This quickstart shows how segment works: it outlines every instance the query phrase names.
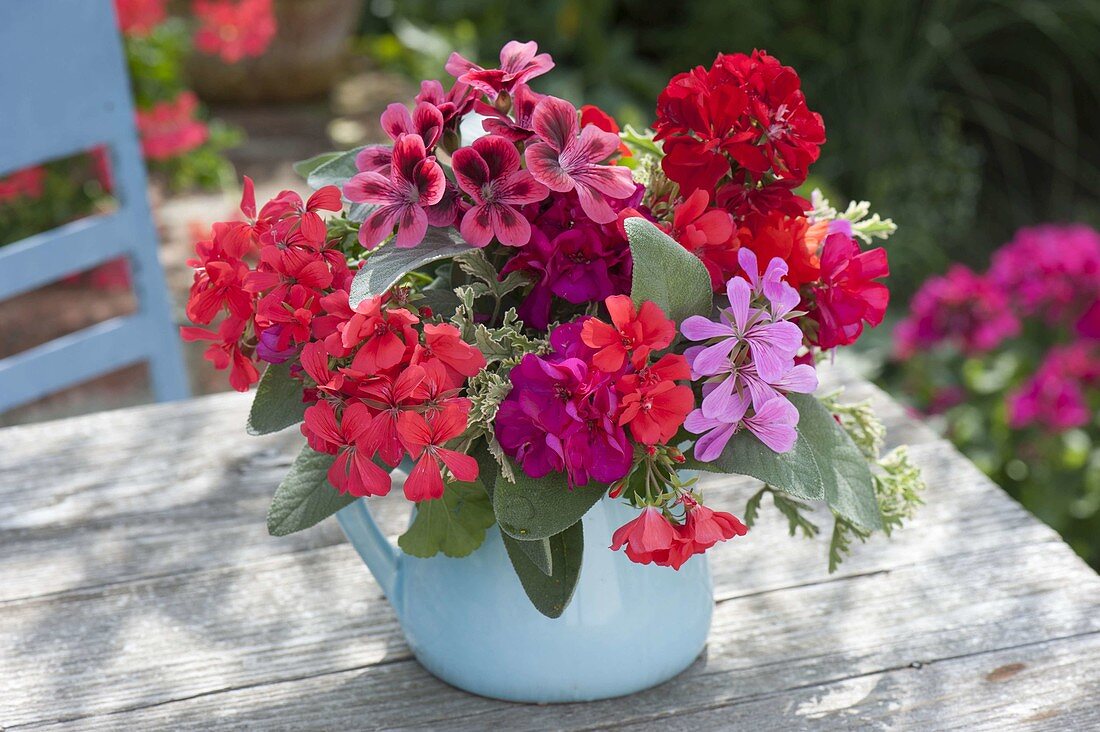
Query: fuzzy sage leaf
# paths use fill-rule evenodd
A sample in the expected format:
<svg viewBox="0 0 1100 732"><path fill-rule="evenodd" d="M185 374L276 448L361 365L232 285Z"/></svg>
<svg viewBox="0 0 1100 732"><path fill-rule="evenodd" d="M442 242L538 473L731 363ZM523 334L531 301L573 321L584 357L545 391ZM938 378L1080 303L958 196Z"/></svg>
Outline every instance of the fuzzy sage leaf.
<svg viewBox="0 0 1100 732"><path fill-rule="evenodd" d="M406 274L433 262L450 258L467 251L471 248L455 230L431 227L422 242L413 248L397 248L391 242L366 258L354 278L349 296L350 307L354 308L362 301L384 294Z"/></svg>
<svg viewBox="0 0 1100 732"><path fill-rule="evenodd" d="M637 217L627 219L624 224L629 240L633 261L631 296L637 306L648 300L655 303L677 324L692 315L710 315L713 297L709 273L701 261L682 246L647 220Z"/></svg>
<svg viewBox="0 0 1100 732"><path fill-rule="evenodd" d="M258 384L248 418L247 432L252 435L262 435L276 432L299 423L303 420L306 405L302 400L302 382L290 376L290 362L282 364L272 364L267 367Z"/></svg>
<svg viewBox="0 0 1100 732"><path fill-rule="evenodd" d="M577 521L571 526L547 539L552 571L548 573L532 561L528 548L522 546L534 543L521 541L502 534L507 553L525 592L538 611L547 617L556 618L561 616L573 596L579 577L583 553L583 529L581 521Z"/></svg>
<svg viewBox="0 0 1100 732"><path fill-rule="evenodd" d="M295 460L289 472L277 489L268 512L267 525L269 533L274 536L284 536L310 527L356 500L354 496L339 493L327 480L327 472L334 461L334 456L315 451L305 445Z"/></svg>

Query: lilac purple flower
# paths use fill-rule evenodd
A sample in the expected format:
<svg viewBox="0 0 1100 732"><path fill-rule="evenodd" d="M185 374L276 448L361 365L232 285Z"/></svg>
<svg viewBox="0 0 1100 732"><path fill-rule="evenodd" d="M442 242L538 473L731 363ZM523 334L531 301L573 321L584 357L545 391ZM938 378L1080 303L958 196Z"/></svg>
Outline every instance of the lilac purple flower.
<svg viewBox="0 0 1100 732"><path fill-rule="evenodd" d="M787 319L799 302L798 292L783 280L788 265L779 258L772 259L763 276L759 276L755 255L746 248L739 251L739 262L750 279L735 277L727 282L728 308L720 310L717 323L699 315L687 318L680 330L689 340L704 341L705 345L691 347L685 352L695 380L703 380L703 402L686 419L685 428L701 436L694 447L696 458L707 462L718 457L731 437L740 429L748 429L770 448L784 453L794 446L798 412L784 396L788 392L810 393L817 388L817 376L812 366L794 362L803 342L801 330Z"/></svg>

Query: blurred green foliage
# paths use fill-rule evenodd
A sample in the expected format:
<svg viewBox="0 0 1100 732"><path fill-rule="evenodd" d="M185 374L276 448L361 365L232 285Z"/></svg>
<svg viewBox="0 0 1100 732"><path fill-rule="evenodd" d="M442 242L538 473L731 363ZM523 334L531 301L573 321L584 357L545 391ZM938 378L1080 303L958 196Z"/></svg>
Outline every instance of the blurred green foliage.
<svg viewBox="0 0 1100 732"><path fill-rule="evenodd" d="M599 104L623 122L650 123L656 96L672 74L713 60L715 53L764 48L798 70L811 107L823 114L829 139L812 180L842 197L868 199L901 227L890 246L896 302L903 302L927 275L943 271L950 260L983 266L991 250L1018 226L1045 220L1087 220L1098 215L1091 203L1100 191L1100 131L1089 118L1100 103L1100 4L1089 0L957 0L953 1L815 0L710 0L685 3L656 3L643 0L549 0L521 3L499 0L372 0L364 22L365 48L378 62L418 78L443 78L442 65L452 49L492 66L504 41L533 39L554 56L559 68L535 82L538 90Z"/></svg>

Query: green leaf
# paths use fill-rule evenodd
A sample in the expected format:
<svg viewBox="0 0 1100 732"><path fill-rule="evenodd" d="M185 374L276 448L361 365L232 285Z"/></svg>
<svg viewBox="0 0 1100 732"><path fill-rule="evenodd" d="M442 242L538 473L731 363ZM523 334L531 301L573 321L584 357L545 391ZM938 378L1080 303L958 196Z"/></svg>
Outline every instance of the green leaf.
<svg viewBox="0 0 1100 732"><path fill-rule="evenodd" d="M426 289L419 292L421 299L416 301L416 306L426 306L430 308L434 316L447 320L452 317L461 303L454 291L447 289Z"/></svg>
<svg viewBox="0 0 1100 732"><path fill-rule="evenodd" d="M479 483L449 483L440 499L418 502L414 520L408 529L398 540L399 547L407 554L424 558L433 556L439 552L451 557L464 557L476 550L484 541L486 529L493 525L494 519L491 502L485 490Z"/></svg>
<svg viewBox="0 0 1100 732"><path fill-rule="evenodd" d="M267 523L269 533L274 536L284 536L310 527L356 500L354 496L340 493L327 482L326 474L334 460L334 456L317 452L306 446L299 454L287 475L277 489L268 512Z"/></svg>
<svg viewBox="0 0 1100 732"><path fill-rule="evenodd" d="M635 217L623 222L628 235L633 261L633 270L631 296L637 306L647 300L654 302L677 324L692 315L709 315L712 309L713 296L709 274L700 260L646 219Z"/></svg>
<svg viewBox="0 0 1100 732"><path fill-rule="evenodd" d="M509 558L525 592L537 610L547 617L554 618L560 617L572 598L579 577L583 555L583 525L579 520L570 527L547 539L553 570L549 575L532 561L524 545L533 543L517 540L502 534Z"/></svg>
<svg viewBox="0 0 1100 732"><path fill-rule="evenodd" d="M553 566L551 538L547 538L529 541L524 541L502 534L505 538L506 543L513 544L517 550L521 551L530 562L546 575L551 575Z"/></svg>
<svg viewBox="0 0 1100 732"><path fill-rule="evenodd" d="M823 475L826 502L831 509L843 518L865 530L877 530L882 528L882 518L874 491L874 480L865 457L833 415L813 395L791 394L787 396L800 412L799 431L814 450Z"/></svg>
<svg viewBox="0 0 1100 732"><path fill-rule="evenodd" d="M329 162L343 154L337 151L319 154L306 160L299 161L293 164L293 168L296 173L308 181L309 176L318 168L322 165Z"/></svg>
<svg viewBox="0 0 1100 732"><path fill-rule="evenodd" d="M297 164L304 166L325 157L329 158L322 161L311 169L307 176L307 183L312 189L317 190L328 185L335 185L341 188L352 177L359 172L355 162L357 154L364 148L360 147L349 151L328 153Z"/></svg>
<svg viewBox="0 0 1100 732"><path fill-rule="evenodd" d="M493 494L493 504L498 523L504 533L525 541L548 538L560 533L578 521L606 492L607 486L590 483L586 486L569 489L564 474L552 473L541 478L531 478L517 471L514 484L503 477L497 477Z"/></svg>
<svg viewBox="0 0 1100 732"><path fill-rule="evenodd" d="M798 438L792 450L786 453L775 453L747 431L737 432L714 462L704 463L689 455L683 468L714 472L744 474L756 478L777 489L804 500L824 500L839 515L864 529L874 530L882 528L882 519L875 496L873 478L865 459L851 439L826 408L813 395L789 394L788 398L799 411Z"/></svg>
<svg viewBox="0 0 1100 732"><path fill-rule="evenodd" d="M402 249L389 243L367 258L353 280L349 299L352 309L364 300L384 294L407 273L439 260L450 258L469 250L471 246L464 242L455 230L431 227L422 242L415 247Z"/></svg>
<svg viewBox="0 0 1100 732"><path fill-rule="evenodd" d="M247 432L252 435L263 435L278 431L302 422L306 406L302 400L303 393L301 381L291 377L289 363L269 365L260 380L253 401L247 423Z"/></svg>

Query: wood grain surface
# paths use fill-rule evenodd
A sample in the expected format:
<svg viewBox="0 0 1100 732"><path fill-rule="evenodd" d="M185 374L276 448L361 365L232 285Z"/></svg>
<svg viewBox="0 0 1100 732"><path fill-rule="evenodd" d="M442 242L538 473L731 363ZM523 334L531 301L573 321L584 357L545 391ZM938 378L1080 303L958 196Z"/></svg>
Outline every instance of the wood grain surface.
<svg viewBox="0 0 1100 732"><path fill-rule="evenodd" d="M707 651L687 672L662 687L626 698L588 704L540 706L496 702L460 692L430 677L414 660L380 591L333 521L282 540L267 536L263 520L270 495L303 440L293 429L256 439L243 434L250 396L233 393L0 431L0 730L228 729L799 729L1087 729L1100 727L1100 579L1048 528L1036 521L950 446L867 383L848 383L848 398L872 397L890 429L890 443L908 442L929 483L926 506L894 539L874 538L830 576L826 569L827 538L788 538L786 522L769 507L749 535L711 550L717 607ZM704 487L710 503L740 513L757 484L738 477L709 477ZM396 537L407 520L407 504L399 496L376 501L375 514L388 534Z"/></svg>

